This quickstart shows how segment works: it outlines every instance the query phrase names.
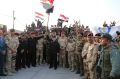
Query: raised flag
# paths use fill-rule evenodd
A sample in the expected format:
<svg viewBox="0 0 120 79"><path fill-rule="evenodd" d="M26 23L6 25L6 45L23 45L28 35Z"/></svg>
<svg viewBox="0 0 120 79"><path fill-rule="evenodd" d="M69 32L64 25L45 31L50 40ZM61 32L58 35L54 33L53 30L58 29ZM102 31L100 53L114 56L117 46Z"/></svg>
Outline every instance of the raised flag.
<svg viewBox="0 0 120 79"><path fill-rule="evenodd" d="M69 18L69 17L64 16L66 15L61 14L60 15L59 19L64 20L66 22L68 22Z"/></svg>
<svg viewBox="0 0 120 79"><path fill-rule="evenodd" d="M54 0L40 0L43 2L53 4Z"/></svg>
<svg viewBox="0 0 120 79"><path fill-rule="evenodd" d="M44 20L44 15L42 13L36 12L35 13L35 18L39 19Z"/></svg>
<svg viewBox="0 0 120 79"><path fill-rule="evenodd" d="M53 6L53 4L54 0L41 0L41 2L43 6L43 8L47 10L48 9L52 8Z"/></svg>
<svg viewBox="0 0 120 79"><path fill-rule="evenodd" d="M53 4L54 0L47 0L52 4Z"/></svg>
<svg viewBox="0 0 120 79"><path fill-rule="evenodd" d="M40 16L44 16L44 15L38 12L35 12L36 15Z"/></svg>
<svg viewBox="0 0 120 79"><path fill-rule="evenodd" d="M52 7L46 10L46 13L53 13L54 7L53 5Z"/></svg>

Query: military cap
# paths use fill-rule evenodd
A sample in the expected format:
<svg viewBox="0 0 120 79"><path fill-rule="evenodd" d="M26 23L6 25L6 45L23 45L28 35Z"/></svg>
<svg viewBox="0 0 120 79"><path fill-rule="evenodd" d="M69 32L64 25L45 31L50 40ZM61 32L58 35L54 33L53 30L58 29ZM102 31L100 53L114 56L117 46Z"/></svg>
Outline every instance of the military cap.
<svg viewBox="0 0 120 79"><path fill-rule="evenodd" d="M112 41L112 36L110 34L106 33L104 34L103 35L102 33L101 38L106 38L111 41Z"/></svg>
<svg viewBox="0 0 120 79"><path fill-rule="evenodd" d="M96 33L94 37L96 38L100 38L101 37L101 33Z"/></svg>
<svg viewBox="0 0 120 79"><path fill-rule="evenodd" d="M120 32L118 31L115 32L117 33L115 34L120 35Z"/></svg>
<svg viewBox="0 0 120 79"><path fill-rule="evenodd" d="M15 35L18 35L16 36L20 35L20 34L16 32Z"/></svg>
<svg viewBox="0 0 120 79"><path fill-rule="evenodd" d="M97 33L96 32L95 37L97 37L101 36L101 33Z"/></svg>
<svg viewBox="0 0 120 79"><path fill-rule="evenodd" d="M86 37L87 37L87 34L84 33L83 36Z"/></svg>
<svg viewBox="0 0 120 79"><path fill-rule="evenodd" d="M88 32L87 37L89 36L93 36L93 33L89 33Z"/></svg>

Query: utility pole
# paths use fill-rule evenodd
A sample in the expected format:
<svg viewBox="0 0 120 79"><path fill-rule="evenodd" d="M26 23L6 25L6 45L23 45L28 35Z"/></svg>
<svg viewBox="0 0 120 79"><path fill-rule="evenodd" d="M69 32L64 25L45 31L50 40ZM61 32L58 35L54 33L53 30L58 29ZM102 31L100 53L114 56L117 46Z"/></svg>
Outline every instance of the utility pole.
<svg viewBox="0 0 120 79"><path fill-rule="evenodd" d="M14 9L13 12L13 30L14 28L14 23L15 19L14 14Z"/></svg>

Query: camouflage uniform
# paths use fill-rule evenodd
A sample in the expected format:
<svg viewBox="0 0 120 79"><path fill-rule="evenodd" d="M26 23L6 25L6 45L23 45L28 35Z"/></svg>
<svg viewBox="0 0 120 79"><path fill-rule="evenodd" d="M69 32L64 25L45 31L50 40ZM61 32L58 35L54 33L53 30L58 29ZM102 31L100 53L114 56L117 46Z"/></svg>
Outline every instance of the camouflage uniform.
<svg viewBox="0 0 120 79"><path fill-rule="evenodd" d="M102 69L101 78L103 79L105 79L110 75L111 67L112 69L110 61L110 56L111 46L102 46L100 57L98 64L98 67L99 65Z"/></svg>
<svg viewBox="0 0 120 79"><path fill-rule="evenodd" d="M12 71L14 74L15 70L15 66L16 58L16 54L19 43L18 37L9 35L4 38L6 38L6 42L7 46L10 46L8 47L7 48L7 55L6 59L7 57L6 62L6 68L8 75L10 75ZM9 49L9 47L10 47L10 48Z"/></svg>
<svg viewBox="0 0 120 79"><path fill-rule="evenodd" d="M43 56L43 45L44 39L42 38L40 39L39 39L36 46L37 50L36 54L37 52L36 57L36 61L38 65L42 64Z"/></svg>
<svg viewBox="0 0 120 79"><path fill-rule="evenodd" d="M75 73L80 73L80 70L82 74L83 73L82 69L83 70L82 66L83 68L82 64L83 66L82 54L81 55L84 44L84 40L83 39L79 34L76 39L76 43L75 56L75 64L77 72Z"/></svg>
<svg viewBox="0 0 120 79"><path fill-rule="evenodd" d="M60 66L61 64L64 68L66 64L66 50L67 42L67 38L65 36L64 38L60 37L58 40L58 41L60 45L60 53L59 57L60 55L59 60Z"/></svg>
<svg viewBox="0 0 120 79"><path fill-rule="evenodd" d="M84 67L84 74L86 79L88 79L88 66L86 62L87 59L86 58L88 51L87 51L90 44L91 43L86 42L84 45L82 52L83 63Z"/></svg>
<svg viewBox="0 0 120 79"><path fill-rule="evenodd" d="M98 52L98 46L95 44L90 44L87 51L88 51L86 59L86 64L87 62L88 68L89 78L92 79L96 79L96 75L95 70L96 63Z"/></svg>
<svg viewBox="0 0 120 79"><path fill-rule="evenodd" d="M72 70L74 70L74 65L75 65L74 61L74 57L75 47L75 42L71 39L73 38L69 38L68 41L67 48L66 46L66 51L68 51L68 62L70 70L74 71Z"/></svg>
<svg viewBox="0 0 120 79"><path fill-rule="evenodd" d="M104 34L100 37L104 39L100 39L102 40L101 43L101 47L100 56L97 66L97 70L99 70L101 74L101 79L109 79L111 70L112 70L112 66L115 66L113 65L111 64L115 62L117 61L115 61L114 60L114 58L117 58L113 56L112 58L111 52L112 54L116 54L116 51L111 51L115 49L111 47L114 45L111 44L112 38L112 36L111 35L106 33L107 34ZM114 62L111 62L113 59ZM114 68L113 69L114 71Z"/></svg>

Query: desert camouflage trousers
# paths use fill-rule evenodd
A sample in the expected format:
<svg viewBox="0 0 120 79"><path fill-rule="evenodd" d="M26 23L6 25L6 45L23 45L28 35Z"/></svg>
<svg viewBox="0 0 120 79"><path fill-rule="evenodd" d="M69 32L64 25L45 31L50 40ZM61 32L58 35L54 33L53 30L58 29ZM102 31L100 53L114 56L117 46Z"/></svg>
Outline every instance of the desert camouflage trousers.
<svg viewBox="0 0 120 79"><path fill-rule="evenodd" d="M65 49L61 50L60 51L59 58L59 62L60 66L64 67L65 69L66 61L66 53Z"/></svg>
<svg viewBox="0 0 120 79"><path fill-rule="evenodd" d="M13 72L14 74L15 70L16 58L16 54L15 53L13 54L11 50L7 50L6 61L6 69L8 73L9 73Z"/></svg>
<svg viewBox="0 0 120 79"><path fill-rule="evenodd" d="M43 56L43 48L39 48L38 50L37 48L36 57L36 61L37 65L38 65L42 64Z"/></svg>

